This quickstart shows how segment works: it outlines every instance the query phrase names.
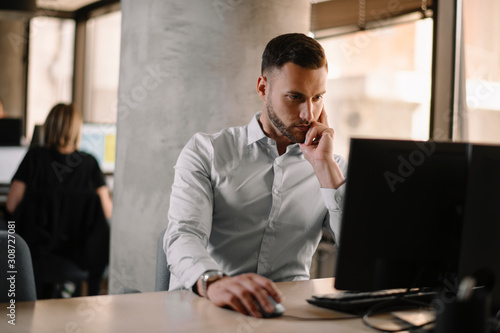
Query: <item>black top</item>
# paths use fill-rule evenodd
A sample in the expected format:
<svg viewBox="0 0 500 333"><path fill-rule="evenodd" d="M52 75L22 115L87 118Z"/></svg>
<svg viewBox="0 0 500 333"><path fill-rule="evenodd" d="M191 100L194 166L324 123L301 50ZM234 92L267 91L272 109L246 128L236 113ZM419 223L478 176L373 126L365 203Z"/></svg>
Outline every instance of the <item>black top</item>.
<svg viewBox="0 0 500 333"><path fill-rule="evenodd" d="M78 151L68 154L62 154L58 150L41 147L32 147L27 153L13 178L26 183L26 190L21 201L12 215L12 219L16 222L16 231L26 242L30 248L35 276L38 298L48 296L43 293L45 284L57 282L62 277L67 280L74 271L66 265L57 266L63 257L83 269L89 271L89 295L98 294L100 278L109 260L109 225L104 215L100 199L95 189L105 185L104 177L95 158L89 154ZM70 269L70 276L62 273L61 269Z"/></svg>
<svg viewBox="0 0 500 333"><path fill-rule="evenodd" d="M104 177L95 158L87 153L76 151L70 154L62 154L57 149L53 149L42 147L34 147L29 149L12 180L17 180L25 182L29 191L44 189L65 190L94 190L105 185Z"/></svg>

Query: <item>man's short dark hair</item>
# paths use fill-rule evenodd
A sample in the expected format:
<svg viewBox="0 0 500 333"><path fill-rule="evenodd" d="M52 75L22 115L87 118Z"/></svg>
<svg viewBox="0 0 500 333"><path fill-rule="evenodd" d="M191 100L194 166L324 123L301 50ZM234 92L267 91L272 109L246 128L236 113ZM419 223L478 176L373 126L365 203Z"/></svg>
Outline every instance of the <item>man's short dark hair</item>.
<svg viewBox="0 0 500 333"><path fill-rule="evenodd" d="M304 34L298 33L290 33L278 36L269 41L263 53L262 57L261 74L264 74L264 71L271 70L275 68L279 69L289 62L293 63L304 68L313 69L317 69L327 65L327 59L323 47L314 39Z"/></svg>

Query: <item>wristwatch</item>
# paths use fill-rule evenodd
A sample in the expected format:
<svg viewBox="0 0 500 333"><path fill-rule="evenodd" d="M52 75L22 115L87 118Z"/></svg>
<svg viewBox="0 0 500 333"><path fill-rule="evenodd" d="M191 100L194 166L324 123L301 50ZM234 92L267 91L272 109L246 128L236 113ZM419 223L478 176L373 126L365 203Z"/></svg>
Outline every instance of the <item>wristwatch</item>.
<svg viewBox="0 0 500 333"><path fill-rule="evenodd" d="M202 274L201 278L202 286L202 296L207 297L208 299L207 290L209 285L214 282L226 276L223 271L219 270L209 270Z"/></svg>

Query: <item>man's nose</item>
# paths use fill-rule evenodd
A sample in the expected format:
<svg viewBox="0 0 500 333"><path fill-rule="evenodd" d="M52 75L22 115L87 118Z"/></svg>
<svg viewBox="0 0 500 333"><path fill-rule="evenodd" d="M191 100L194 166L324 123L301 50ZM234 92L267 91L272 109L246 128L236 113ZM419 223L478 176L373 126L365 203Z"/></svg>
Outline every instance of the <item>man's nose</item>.
<svg viewBox="0 0 500 333"><path fill-rule="evenodd" d="M301 119L310 122L313 120L313 105L311 100L307 100L307 101L303 103L301 111L300 116Z"/></svg>

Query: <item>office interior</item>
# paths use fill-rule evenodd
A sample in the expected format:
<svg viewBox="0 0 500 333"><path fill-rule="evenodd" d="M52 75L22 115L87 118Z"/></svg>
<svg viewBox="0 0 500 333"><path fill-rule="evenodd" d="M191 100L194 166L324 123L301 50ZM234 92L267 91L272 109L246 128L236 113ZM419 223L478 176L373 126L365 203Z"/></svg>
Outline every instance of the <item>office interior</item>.
<svg viewBox="0 0 500 333"><path fill-rule="evenodd" d="M212 133L226 127L246 124L261 105L255 90L262 50L269 39L284 32L302 32L314 37L323 45L328 56L329 76L325 105L330 123L336 132L336 153L348 157L351 137L469 142L493 144L500 143L500 31L496 13L500 12L500 2L495 0L418 0L398 1L376 0L332 0L178 1L88 0L68 1L38 0L36 13L22 18L2 12L0 19L0 97L8 117L22 119L20 145L0 147L1 205L5 204L10 179L33 138L36 126L42 124L51 107L58 102L73 103L81 110L91 143L88 149L94 149L112 190L114 209L111 221L111 251L107 290L111 294L119 293L125 287L146 291L154 291L157 237L166 226L170 191L176 158L186 142L196 132ZM326 238L319 246L311 277L332 276L334 248Z"/></svg>

